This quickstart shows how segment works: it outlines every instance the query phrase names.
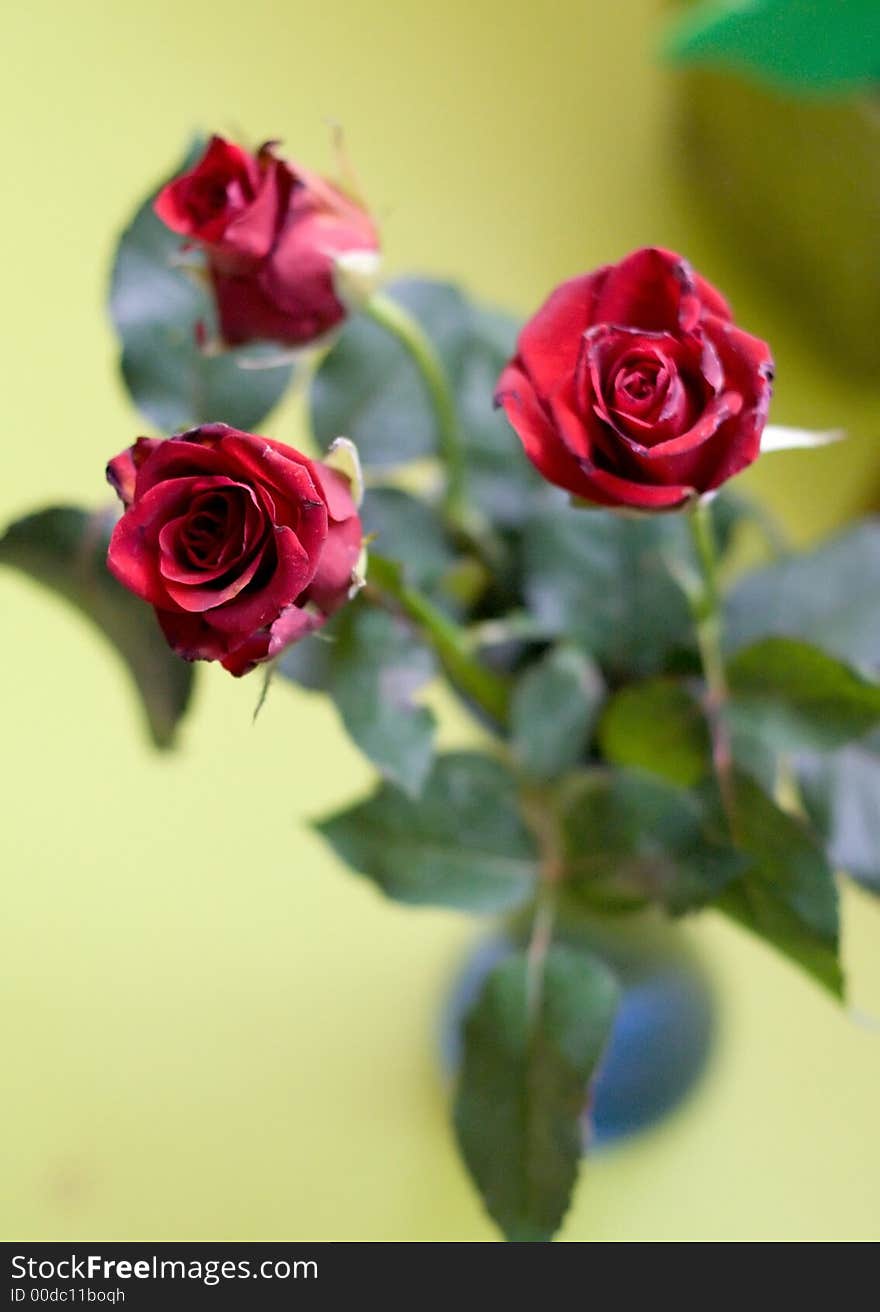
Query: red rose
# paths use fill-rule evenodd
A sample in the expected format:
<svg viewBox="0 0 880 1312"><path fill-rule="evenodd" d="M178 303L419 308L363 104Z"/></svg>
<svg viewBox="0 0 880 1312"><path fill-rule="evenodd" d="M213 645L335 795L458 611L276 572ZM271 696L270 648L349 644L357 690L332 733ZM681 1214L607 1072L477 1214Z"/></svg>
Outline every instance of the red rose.
<svg viewBox="0 0 880 1312"><path fill-rule="evenodd" d="M736 327L724 298L677 254L647 247L618 262L559 286L519 334L517 354L502 373L495 396L541 475L581 499L604 506L645 510L677 508L695 495L715 489L757 458L771 394L773 363L767 344Z"/></svg>
<svg viewBox="0 0 880 1312"><path fill-rule="evenodd" d="M108 566L118 581L154 607L168 643L184 659L219 660L231 673L241 676L321 625L352 594L363 533L348 479L327 464L312 461L286 445L213 423L166 440L142 438L110 462L106 474L126 507L109 544Z"/></svg>
<svg viewBox="0 0 880 1312"><path fill-rule="evenodd" d="M167 226L201 245L206 253L223 337L230 346L261 339L296 347L314 341L342 321L347 310L337 293L337 270L351 258L378 257L378 236L370 216L356 202L330 183L277 157L268 143L255 156L215 136L195 169L168 184L156 198L155 211Z"/></svg>
<svg viewBox="0 0 880 1312"><path fill-rule="evenodd" d="M154 203L155 213L170 229L202 245L209 254L212 266L229 271L249 268L268 254L277 236L288 204L293 178L290 168L265 146L256 157L234 144L214 135L198 164L188 173L172 181L161 190Z"/></svg>

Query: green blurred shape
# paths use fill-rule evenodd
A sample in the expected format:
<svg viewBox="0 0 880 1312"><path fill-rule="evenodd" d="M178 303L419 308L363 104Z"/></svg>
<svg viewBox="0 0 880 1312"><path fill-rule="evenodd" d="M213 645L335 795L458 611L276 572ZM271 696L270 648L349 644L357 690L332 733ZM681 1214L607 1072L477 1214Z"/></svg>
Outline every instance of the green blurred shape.
<svg viewBox="0 0 880 1312"><path fill-rule="evenodd" d="M866 383L880 379L877 342L880 335L880 112L868 98L845 101L808 100L727 73L695 69L682 79L680 127L689 197L702 205L712 226L738 253L739 261L790 305L814 349Z"/></svg>
<svg viewBox="0 0 880 1312"><path fill-rule="evenodd" d="M717 63L755 74L781 85L826 94L864 88L880 79L880 4L875 0L743 0L706 0L677 21L663 42L666 55L680 63Z"/></svg>

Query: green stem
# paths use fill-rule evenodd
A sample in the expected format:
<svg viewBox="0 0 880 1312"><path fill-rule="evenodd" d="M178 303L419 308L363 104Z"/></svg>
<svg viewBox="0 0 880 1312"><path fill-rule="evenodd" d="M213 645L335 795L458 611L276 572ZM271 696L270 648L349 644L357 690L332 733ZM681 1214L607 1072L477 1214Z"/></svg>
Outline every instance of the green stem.
<svg viewBox="0 0 880 1312"><path fill-rule="evenodd" d="M722 800L729 823L733 825L734 803L732 772L733 764L726 711L729 693L722 649L722 619L717 556L714 531L709 503L698 498L688 513L689 522L700 572L698 587L688 588L687 593L695 625L698 646L707 689L706 706L712 742L713 760Z"/></svg>
<svg viewBox="0 0 880 1312"><path fill-rule="evenodd" d="M505 725L508 714L510 691L508 681L485 666L475 656L467 632L440 610L425 596L405 583L399 566L380 557L370 555L368 585L378 590L380 595L390 599L412 620L417 624L434 649L442 666L456 687L473 700L497 725Z"/></svg>
<svg viewBox="0 0 880 1312"><path fill-rule="evenodd" d="M557 815L553 797L549 789L525 789L520 796L522 811L537 841L541 856L539 880L534 909L531 934L526 954L527 966L527 1012L530 1024L534 1024L540 1014L546 958L552 944L558 908L558 891L562 870Z"/></svg>
<svg viewBox="0 0 880 1312"><path fill-rule="evenodd" d="M552 944L557 908L557 892L555 883L545 879L539 885L530 939L526 955L527 968L526 985L526 1007L530 1025L534 1024L540 1014L546 958Z"/></svg>
<svg viewBox="0 0 880 1312"><path fill-rule="evenodd" d="M455 528L467 528L468 520L465 492L465 470L464 449L459 427L455 399L445 369L432 343L418 322L395 300L381 292L375 292L365 306L365 310L377 323L394 336L408 351L422 378L436 416L440 454L445 466L447 479L444 506L449 521Z"/></svg>

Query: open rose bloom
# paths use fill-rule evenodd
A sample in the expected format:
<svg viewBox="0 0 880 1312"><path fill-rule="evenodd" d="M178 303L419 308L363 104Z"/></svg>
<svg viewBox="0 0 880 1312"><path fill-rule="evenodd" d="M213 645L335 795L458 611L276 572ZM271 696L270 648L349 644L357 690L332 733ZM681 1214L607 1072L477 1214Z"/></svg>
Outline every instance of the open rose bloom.
<svg viewBox="0 0 880 1312"><path fill-rule="evenodd" d="M347 309L337 294L337 268L352 258L378 258L378 236L370 215L341 189L277 156L270 142L254 155L215 135L195 168L163 187L155 202L156 215L172 230L203 248L206 254L222 335L230 346L262 339L294 347L315 341L343 321Z"/></svg>
<svg viewBox="0 0 880 1312"><path fill-rule="evenodd" d="M350 481L343 473L280 443L214 423L166 440L143 438L110 462L107 473L126 509L113 532L108 555L109 569L122 584L153 606L168 643L184 659L218 661L233 674L241 676L317 628L345 602L357 585L363 535Z"/></svg>
<svg viewBox="0 0 880 1312"><path fill-rule="evenodd" d="M558 287L520 333L516 355L499 379L496 396L537 470L581 500L604 506L649 511L678 508L695 496L715 489L757 458L771 394L773 364L768 345L734 325L726 300L678 254L651 247L638 251L618 263L570 280Z"/></svg>

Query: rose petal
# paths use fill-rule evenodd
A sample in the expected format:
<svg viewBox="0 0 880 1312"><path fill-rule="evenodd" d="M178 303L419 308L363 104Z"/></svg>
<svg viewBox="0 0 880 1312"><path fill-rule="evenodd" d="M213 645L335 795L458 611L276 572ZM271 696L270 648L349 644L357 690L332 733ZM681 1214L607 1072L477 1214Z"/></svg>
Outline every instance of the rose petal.
<svg viewBox="0 0 880 1312"><path fill-rule="evenodd" d="M222 661L223 667L237 678L251 671L259 664L277 657L283 650L321 627L324 621L322 617L297 606L292 606L285 609L271 627L262 629L248 637L245 642L233 649Z"/></svg>
<svg viewBox="0 0 880 1312"><path fill-rule="evenodd" d="M558 388L561 380L573 377L580 352L582 335L595 321L595 310L608 270L600 269L593 273L569 280L555 290L520 332L517 348L517 359L539 393Z"/></svg>
<svg viewBox="0 0 880 1312"><path fill-rule="evenodd" d="M225 207L206 220L193 211L194 190L207 181L215 180L218 186L237 180L241 189L241 205L249 204L258 184L258 171L256 160L237 145L213 135L203 156L193 169L170 182L159 193L154 202L154 211L163 223L174 232L203 241L212 242L221 239L230 218L229 208Z"/></svg>
<svg viewBox="0 0 880 1312"><path fill-rule="evenodd" d="M593 322L633 327L643 331L689 332L697 325L701 310L700 300L690 265L681 256L661 248L645 248L635 252L610 268L596 306Z"/></svg>
<svg viewBox="0 0 880 1312"><path fill-rule="evenodd" d="M156 615L164 636L177 655L188 661L201 660L214 661L224 659L229 649L228 640L205 622L200 615L156 608Z"/></svg>
<svg viewBox="0 0 880 1312"><path fill-rule="evenodd" d="M159 533L162 525L185 510L194 495L213 486L230 486L229 478L184 477L164 481L138 497L115 525L108 549L108 568L125 587L155 606L167 605L167 593L159 569Z"/></svg>
<svg viewBox="0 0 880 1312"><path fill-rule="evenodd" d="M313 577L315 566L306 553L292 529L285 527L274 527L274 545L277 559L274 567L264 581L259 574L255 583L230 601L205 613L207 621L221 632L233 636L251 632L274 621L282 610L298 599ZM270 551L271 545L267 542L265 550ZM269 558L267 554L266 561L268 569Z"/></svg>
<svg viewBox="0 0 880 1312"><path fill-rule="evenodd" d="M353 575L361 553L363 534L360 519L355 515L341 521L332 521L321 554L317 571L304 597L315 604L328 615L340 607L347 599L352 583Z"/></svg>
<svg viewBox="0 0 880 1312"><path fill-rule="evenodd" d="M340 522L355 516L357 512L349 481L345 475L321 462L314 462L313 474L326 502L329 519Z"/></svg>
<svg viewBox="0 0 880 1312"><path fill-rule="evenodd" d="M495 404L503 408L509 421L521 440L527 456L540 473L551 482L579 496L588 497L592 486L585 476L577 459L562 440L537 398L535 389L517 361L506 367L500 378L495 395Z"/></svg>

